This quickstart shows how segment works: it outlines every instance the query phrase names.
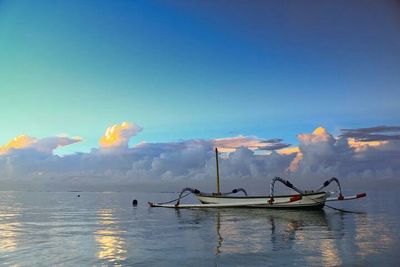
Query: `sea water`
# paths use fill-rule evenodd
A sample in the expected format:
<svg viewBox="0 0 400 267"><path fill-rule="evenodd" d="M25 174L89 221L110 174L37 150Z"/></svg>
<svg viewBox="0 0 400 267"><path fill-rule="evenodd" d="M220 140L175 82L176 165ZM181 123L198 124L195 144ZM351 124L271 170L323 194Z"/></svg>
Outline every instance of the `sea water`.
<svg viewBox="0 0 400 267"><path fill-rule="evenodd" d="M400 266L400 216L399 199L395 191L384 191L368 192L367 199L328 204L356 211L360 213L345 213L326 208L319 211L299 211L233 208L227 209L195 209L180 210L156 208L148 208L147 200L160 201L176 198L176 194L164 193L79 192L32 192L14 191L0 193L0 264L4 266L108 266L112 265L133 266L282 266L290 265L305 266ZM138 206L132 207L132 199L138 199Z"/></svg>

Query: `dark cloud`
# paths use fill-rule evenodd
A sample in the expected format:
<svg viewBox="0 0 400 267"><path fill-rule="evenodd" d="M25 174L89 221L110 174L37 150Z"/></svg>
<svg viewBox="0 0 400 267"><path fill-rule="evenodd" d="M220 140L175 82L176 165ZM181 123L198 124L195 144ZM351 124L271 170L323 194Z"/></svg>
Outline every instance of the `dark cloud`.
<svg viewBox="0 0 400 267"><path fill-rule="evenodd" d="M291 146L290 144L280 143L268 143L268 145L263 147L257 148L260 150L267 150L271 151L273 150L277 150ZM262 142L265 143L267 142Z"/></svg>
<svg viewBox="0 0 400 267"><path fill-rule="evenodd" d="M274 138L272 139L268 139L261 142L265 143L269 143L273 144L282 142L283 140L278 138Z"/></svg>
<svg viewBox="0 0 400 267"><path fill-rule="evenodd" d="M349 129L341 129L342 133L339 137L349 138L353 138L360 141L377 141L396 140L400 140L400 126L378 126L376 127L363 128Z"/></svg>
<svg viewBox="0 0 400 267"><path fill-rule="evenodd" d="M340 129L343 131L349 132L368 133L387 132L400 132L400 126L378 126L374 127L364 128L346 129Z"/></svg>

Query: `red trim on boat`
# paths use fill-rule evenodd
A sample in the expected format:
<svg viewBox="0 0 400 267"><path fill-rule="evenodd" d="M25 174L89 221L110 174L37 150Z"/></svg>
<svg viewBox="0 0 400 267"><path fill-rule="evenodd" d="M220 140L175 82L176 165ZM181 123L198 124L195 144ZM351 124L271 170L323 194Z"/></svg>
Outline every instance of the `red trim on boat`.
<svg viewBox="0 0 400 267"><path fill-rule="evenodd" d="M295 195L290 198L290 202L292 202L297 201L302 199L302 196L300 195Z"/></svg>

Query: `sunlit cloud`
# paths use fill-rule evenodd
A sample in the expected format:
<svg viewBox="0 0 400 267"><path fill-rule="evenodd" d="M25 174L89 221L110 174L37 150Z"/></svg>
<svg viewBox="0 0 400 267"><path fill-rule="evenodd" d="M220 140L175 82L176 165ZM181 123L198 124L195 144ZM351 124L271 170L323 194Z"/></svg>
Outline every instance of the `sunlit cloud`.
<svg viewBox="0 0 400 267"><path fill-rule="evenodd" d="M329 156L334 153L332 150L332 146L337 140L323 127L318 127L311 133L302 133L297 136L300 143L298 147L290 147L279 150L278 149L278 153L285 155L295 154L295 156L287 169L291 173L296 173L302 163L305 163L302 170L306 169L306 172L312 171L310 170L314 168L314 165L317 165L326 158L327 154Z"/></svg>
<svg viewBox="0 0 400 267"><path fill-rule="evenodd" d="M311 133L298 134L299 146L299 151L291 163L289 169L293 173L299 177L326 177L330 176L345 177L350 177L347 179L387 179L400 177L400 143L394 132L400 127L387 127L380 126L378 127L351 129L345 129L341 135L335 137L331 134L323 127L319 127ZM380 133L378 137L376 131Z"/></svg>
<svg viewBox="0 0 400 267"><path fill-rule="evenodd" d="M300 152L300 151L299 147L295 146L297 147L289 147L277 150L278 153L284 155L288 155Z"/></svg>
<svg viewBox="0 0 400 267"><path fill-rule="evenodd" d="M108 149L127 149L129 140L132 137L142 130L142 128L135 124L127 122L123 122L120 124L116 124L107 128L105 134L100 138L99 143L101 148Z"/></svg>
<svg viewBox="0 0 400 267"><path fill-rule="evenodd" d="M365 150L369 148L375 148L380 147L389 143L389 141L358 141L357 139L353 138L348 138L347 140L350 147L358 151L356 152Z"/></svg>
<svg viewBox="0 0 400 267"><path fill-rule="evenodd" d="M299 141L303 144L305 145L313 143L322 142L326 142L332 140L333 140L333 136L328 133L326 129L322 127L318 127L310 134L299 134L298 137Z"/></svg>
<svg viewBox="0 0 400 267"><path fill-rule="evenodd" d="M296 171L299 167L300 162L303 158L303 154L300 152L299 151L296 155L296 156L291 162L287 170L291 172L291 173L295 173Z"/></svg>
<svg viewBox="0 0 400 267"><path fill-rule="evenodd" d="M13 149L20 149L25 148L30 146L36 142L36 138L31 137L26 135L19 135L11 140L6 144L4 146L0 146L0 153L6 153Z"/></svg>
<svg viewBox="0 0 400 267"><path fill-rule="evenodd" d="M213 142L216 147L218 147L221 152L233 152L237 149L243 147L247 148L253 151L258 150L275 150L285 148L291 145L282 143L282 139L271 139L265 140L254 137L236 136L238 137L233 137L214 139Z"/></svg>
<svg viewBox="0 0 400 267"><path fill-rule="evenodd" d="M282 155L295 155L295 157L291 162L287 170L292 173L293 173L298 169L299 165L300 162L303 157L303 155L300 150L299 147L295 146L297 147L289 147L277 150L278 153Z"/></svg>
<svg viewBox="0 0 400 267"><path fill-rule="evenodd" d="M21 135L14 138L5 145L0 147L0 154L3 154L11 152L14 150L18 150L31 149L41 152L46 153L52 153L55 149L75 143L79 142L83 140L80 136L72 137L73 138L63 136L57 137L37 138L31 137L27 135Z"/></svg>

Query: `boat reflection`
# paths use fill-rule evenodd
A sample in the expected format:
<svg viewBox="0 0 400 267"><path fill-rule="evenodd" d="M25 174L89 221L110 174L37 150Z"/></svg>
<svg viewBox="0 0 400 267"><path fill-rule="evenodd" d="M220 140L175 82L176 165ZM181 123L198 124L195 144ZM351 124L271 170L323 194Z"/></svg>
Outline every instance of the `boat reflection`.
<svg viewBox="0 0 400 267"><path fill-rule="evenodd" d="M287 211L279 210L267 216L271 226L271 242L273 250L290 249L293 245L297 245L299 242L303 242L306 238L304 229L311 227L317 227L329 231L330 229L327 217L323 210L309 211Z"/></svg>
<svg viewBox="0 0 400 267"><path fill-rule="evenodd" d="M217 231L216 229L217 235L217 245L215 250L216 254L217 255L221 254L222 250L221 249L223 242L224 239L223 238L221 234L221 216L220 212L217 212L216 223Z"/></svg>
<svg viewBox="0 0 400 267"><path fill-rule="evenodd" d="M99 220L99 224L103 227L95 232L95 238L98 245L98 251L97 256L99 260L105 261L109 264L116 265L121 265L126 259L126 254L127 254L125 241L122 237L122 234L126 232L118 228L118 223L113 216L112 210L108 209L98 211Z"/></svg>
<svg viewBox="0 0 400 267"><path fill-rule="evenodd" d="M327 266L341 265L340 253L334 239L343 236L344 230L343 218L338 214L327 214L324 210L310 211L280 210L246 209L218 209L216 210L202 210L190 211L190 214L183 212L177 212L179 223L186 224L206 225L209 223L213 223L215 227L215 243L214 250L217 257L234 254L253 255L267 254L277 252L285 253L285 251L289 251L294 254L309 254L310 256L306 258L306 263L310 265Z"/></svg>

